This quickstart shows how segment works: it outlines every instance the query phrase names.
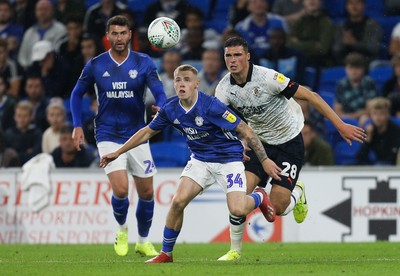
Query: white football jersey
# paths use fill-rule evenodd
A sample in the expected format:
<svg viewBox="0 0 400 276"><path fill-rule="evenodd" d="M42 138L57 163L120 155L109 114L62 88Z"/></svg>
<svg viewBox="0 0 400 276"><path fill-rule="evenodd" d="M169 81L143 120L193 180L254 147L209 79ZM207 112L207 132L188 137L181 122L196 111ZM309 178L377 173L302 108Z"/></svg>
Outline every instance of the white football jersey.
<svg viewBox="0 0 400 276"><path fill-rule="evenodd" d="M271 69L256 65L250 65L250 72L253 66L252 72L243 88L231 81L231 74L227 74L220 82L216 88L216 92L215 96L224 103L232 106L240 112L241 112L249 125L263 142L273 145L283 144L297 136L301 131L304 125L304 117L300 106L293 98L287 99L281 92L288 86L290 79L279 73Z"/></svg>

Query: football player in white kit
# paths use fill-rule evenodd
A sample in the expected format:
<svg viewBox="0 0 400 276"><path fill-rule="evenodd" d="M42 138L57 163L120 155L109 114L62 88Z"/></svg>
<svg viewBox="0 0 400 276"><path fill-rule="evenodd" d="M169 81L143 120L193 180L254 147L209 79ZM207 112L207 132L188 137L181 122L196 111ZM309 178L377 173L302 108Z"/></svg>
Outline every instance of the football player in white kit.
<svg viewBox="0 0 400 276"><path fill-rule="evenodd" d="M308 207L305 195L304 184L297 180L302 167L304 156L304 146L301 131L304 124L304 119L301 108L293 98L307 101L311 104L326 118L334 125L344 139L351 145L351 140L363 143L366 138L365 131L361 128L343 122L340 118L318 94L309 90L293 81L276 71L250 63L250 56L247 41L239 37L233 37L226 41L224 47L224 58L229 73L221 80L216 88L216 97L242 115L249 125L259 137L263 144L268 155L282 170L280 180L271 179L270 199L276 210L276 215L287 215L292 209L296 221L300 223L304 221L308 211ZM244 228L245 217L239 218L230 216L230 227L231 249L223 256L218 259L224 261L232 261L240 258ZM247 184L247 192L251 193L256 186L265 186L270 177L261 168L259 163L251 150L248 154L250 160L245 165Z"/></svg>

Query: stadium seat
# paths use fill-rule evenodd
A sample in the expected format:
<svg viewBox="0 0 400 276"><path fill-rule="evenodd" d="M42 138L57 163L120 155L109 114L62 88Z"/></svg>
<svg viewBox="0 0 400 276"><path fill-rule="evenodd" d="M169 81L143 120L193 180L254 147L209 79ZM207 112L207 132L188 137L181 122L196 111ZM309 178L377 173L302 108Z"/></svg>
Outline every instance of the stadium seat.
<svg viewBox="0 0 400 276"><path fill-rule="evenodd" d="M357 142L352 142L352 146L348 145L346 141L339 141L334 148L334 156L336 165L356 165L357 163L357 154L360 149L362 144Z"/></svg>
<svg viewBox="0 0 400 276"><path fill-rule="evenodd" d="M338 18L344 18L346 14L345 5L346 0L336 0L334 4L333 5L332 0L324 0L323 3L325 10L330 17L334 20Z"/></svg>
<svg viewBox="0 0 400 276"><path fill-rule="evenodd" d="M380 58L385 59L390 59L390 56L388 50L389 45L391 37L391 34L394 27L399 21L400 23L400 16L378 16L373 18L380 24L383 32L383 39L381 45L380 54Z"/></svg>
<svg viewBox="0 0 400 276"><path fill-rule="evenodd" d="M365 0L365 14L371 17L376 17L385 15L384 14L385 8L384 1L380 0Z"/></svg>
<svg viewBox="0 0 400 276"><path fill-rule="evenodd" d="M336 149L335 148L338 143L345 141L343 139L337 130L329 120L325 119L324 118L326 129L326 135L325 139L330 145L332 149ZM357 126L359 124L358 123L357 119L349 118L341 118L344 122L349 124Z"/></svg>
<svg viewBox="0 0 400 276"><path fill-rule="evenodd" d="M303 73L303 82L302 84L311 88L311 90L315 90L316 83L317 79L317 72L315 68L311 67L305 67Z"/></svg>
<svg viewBox="0 0 400 276"><path fill-rule="evenodd" d="M335 93L330 92L326 91L321 91L320 93L319 91L319 95L326 101L324 102L327 102L330 107L333 108L334 103L335 99Z"/></svg>
<svg viewBox="0 0 400 276"><path fill-rule="evenodd" d="M327 68L322 70L319 83L318 90L321 91L326 91L334 93L336 92L336 86L338 81L343 78L346 77L346 74L344 66L335 66L337 67L333 67Z"/></svg>
<svg viewBox="0 0 400 276"><path fill-rule="evenodd" d="M369 71L369 76L374 79L376 83L378 88L379 94L382 94L382 89L384 84L387 80L393 76L392 66L381 66L380 67L376 67Z"/></svg>
<svg viewBox="0 0 400 276"><path fill-rule="evenodd" d="M190 151L186 143L182 142L157 142L152 144L151 142L150 147L152 154L156 167L184 167L190 158Z"/></svg>
<svg viewBox="0 0 400 276"><path fill-rule="evenodd" d="M390 119L392 121L398 125L399 127L400 125L400 118L392 116Z"/></svg>

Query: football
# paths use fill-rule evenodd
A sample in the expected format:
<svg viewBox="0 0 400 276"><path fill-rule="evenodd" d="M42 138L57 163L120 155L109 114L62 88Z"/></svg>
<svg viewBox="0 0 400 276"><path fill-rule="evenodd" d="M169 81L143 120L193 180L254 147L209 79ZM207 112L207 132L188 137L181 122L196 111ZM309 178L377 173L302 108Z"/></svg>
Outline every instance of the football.
<svg viewBox="0 0 400 276"><path fill-rule="evenodd" d="M148 28L148 38L150 43L157 48L162 49L166 49L174 47L179 41L180 37L180 28L178 24L172 19L167 17L159 17L152 21Z"/></svg>

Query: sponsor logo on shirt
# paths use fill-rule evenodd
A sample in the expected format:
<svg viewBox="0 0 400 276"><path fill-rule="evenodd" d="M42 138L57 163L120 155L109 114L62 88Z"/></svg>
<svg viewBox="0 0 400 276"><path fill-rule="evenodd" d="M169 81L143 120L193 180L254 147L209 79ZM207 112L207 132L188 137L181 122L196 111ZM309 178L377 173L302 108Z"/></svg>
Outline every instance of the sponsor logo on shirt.
<svg viewBox="0 0 400 276"><path fill-rule="evenodd" d="M279 73L275 73L275 74L273 79L279 81L277 82L283 83L285 80L285 76L283 74Z"/></svg>
<svg viewBox="0 0 400 276"><path fill-rule="evenodd" d="M222 117L228 121L228 122L233 123L236 121L236 116L227 110L222 116Z"/></svg>

